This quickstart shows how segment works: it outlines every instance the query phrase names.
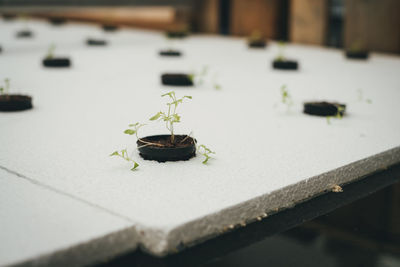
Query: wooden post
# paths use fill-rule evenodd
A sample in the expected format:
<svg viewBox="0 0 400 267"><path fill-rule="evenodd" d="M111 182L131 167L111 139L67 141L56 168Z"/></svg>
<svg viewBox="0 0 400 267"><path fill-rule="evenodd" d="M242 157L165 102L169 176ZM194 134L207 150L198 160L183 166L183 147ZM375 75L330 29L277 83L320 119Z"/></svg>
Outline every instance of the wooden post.
<svg viewBox="0 0 400 267"><path fill-rule="evenodd" d="M349 48L353 46L361 46L363 48L376 51L400 53L400 1L396 0L345 0L345 24L344 35L345 47Z"/></svg>
<svg viewBox="0 0 400 267"><path fill-rule="evenodd" d="M236 35L249 36L254 31L258 31L268 38L276 38L278 35L279 14L280 0L231 0L231 21L230 26L231 30L231 34Z"/></svg>
<svg viewBox="0 0 400 267"><path fill-rule="evenodd" d="M194 9L197 12L194 12L194 20L195 30L200 32L209 33L219 33L219 4L220 0L199 0L195 2Z"/></svg>
<svg viewBox="0 0 400 267"><path fill-rule="evenodd" d="M328 0L292 0L290 4L290 41L308 44L325 45L326 41L328 26Z"/></svg>

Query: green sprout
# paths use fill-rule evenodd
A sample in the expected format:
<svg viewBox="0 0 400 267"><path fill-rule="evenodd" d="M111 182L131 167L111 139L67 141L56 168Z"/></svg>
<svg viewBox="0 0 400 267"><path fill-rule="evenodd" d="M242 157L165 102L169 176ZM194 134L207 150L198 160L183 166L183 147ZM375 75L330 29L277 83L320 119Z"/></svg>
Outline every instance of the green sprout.
<svg viewBox="0 0 400 267"><path fill-rule="evenodd" d="M145 127L145 124L141 124L137 122L137 123L134 124L130 124L128 125L129 129L127 129L123 132L126 134L130 135L134 135L138 138L136 139L141 139L138 136L138 132L139 128L143 127L144 125Z"/></svg>
<svg viewBox="0 0 400 267"><path fill-rule="evenodd" d="M0 95L8 95L10 86L10 82L9 78L5 78L7 79L4 79L4 85L2 86L0 86Z"/></svg>
<svg viewBox="0 0 400 267"><path fill-rule="evenodd" d="M197 150L199 154L203 155L205 158L202 162L203 164L207 164L207 163L212 157L211 158L210 154L214 154L216 153L212 151L204 145L199 145L198 147L197 145Z"/></svg>
<svg viewBox="0 0 400 267"><path fill-rule="evenodd" d="M286 45L287 44L283 41L279 41L278 43L279 53L278 51L278 56L276 58L277 61L284 61L285 59L284 52Z"/></svg>
<svg viewBox="0 0 400 267"><path fill-rule="evenodd" d="M176 112L178 105L182 103L185 98L189 99L193 99L192 98L191 96L183 96L182 98L178 99L177 99L174 91L170 92L162 95L162 97L167 96L171 97L170 98L171 102L167 103L168 108L168 112L163 112L161 111L156 114L149 119L149 120L153 121L160 120L164 121L166 124L166 128L170 131L171 135L171 142L173 145L175 140L174 131L174 123L179 123L181 118Z"/></svg>
<svg viewBox="0 0 400 267"><path fill-rule="evenodd" d="M286 105L288 110L290 109L290 108L294 103L292 98L288 90L286 85L282 85L281 89L280 87L281 95L281 102Z"/></svg>
<svg viewBox="0 0 400 267"><path fill-rule="evenodd" d="M365 46L363 41L359 40L355 40L357 41L354 41L351 45L349 49L349 51L353 52L357 52L362 51L364 46Z"/></svg>
<svg viewBox="0 0 400 267"><path fill-rule="evenodd" d="M222 87L217 81L218 75L219 74L215 73L212 80L213 86L216 90L221 90L222 88Z"/></svg>
<svg viewBox="0 0 400 267"><path fill-rule="evenodd" d="M56 45L55 44L51 44L48 49L46 57L47 59L51 59L54 58L54 52L56 48Z"/></svg>
<svg viewBox="0 0 400 267"><path fill-rule="evenodd" d="M252 32L249 39L251 41L257 41L262 40L263 37L261 32L259 30L256 30L252 31Z"/></svg>
<svg viewBox="0 0 400 267"><path fill-rule="evenodd" d="M362 89L358 89L357 91L358 95L358 101L360 102L364 102L364 101L369 104L372 104L372 100L368 98L365 99L364 96Z"/></svg>
<svg viewBox="0 0 400 267"><path fill-rule="evenodd" d="M181 122L181 116L177 113L177 109L179 105L186 99L192 99L192 97L186 95L181 98L177 98L174 91L161 95L163 97L167 96L170 98L170 102L167 103L168 108L168 112L159 112L149 119L151 121L164 121L166 124L166 128L170 131L171 135L171 144L174 144L175 140L174 129L174 124ZM164 145L157 143L149 142L140 138L138 134L139 129L145 125L138 122L133 124L129 124L129 128L124 131L124 134L131 135L135 135L140 142L145 144L137 148L147 146L153 146L164 147ZM204 156L203 164L205 164L212 158L210 154L216 154L204 145L197 145L196 141L193 137L198 153ZM128 156L127 149L122 149L124 150L112 152L109 156L116 156L120 157L129 162L133 162L134 166L130 169L135 171L139 164L134 160ZM179 141L182 142L188 138L189 138L191 134L189 134L183 140Z"/></svg>
<svg viewBox="0 0 400 267"><path fill-rule="evenodd" d="M209 73L209 66L205 65L201 70L200 72L193 72L189 74L188 73L188 77L192 82L194 84L200 85L204 84L205 80L205 79ZM218 90L222 89L222 87L217 81L217 77L218 77L217 73L214 73L213 78L212 76L211 82L216 90Z"/></svg>
<svg viewBox="0 0 400 267"><path fill-rule="evenodd" d="M109 155L112 156L116 156L121 158L129 162L132 162L134 164L132 168L131 169L132 171L138 169L136 168L140 165L128 155L127 149L123 149L119 152L118 150Z"/></svg>
<svg viewBox="0 0 400 267"><path fill-rule="evenodd" d="M343 116L345 109L344 107L338 104L335 106L337 107L337 111L335 115L333 116L328 116L326 117L327 121L327 124L331 125L331 118L342 119L343 117Z"/></svg>
<svg viewBox="0 0 400 267"><path fill-rule="evenodd" d="M193 72L188 75L189 79L195 84L195 79L198 78L198 82L197 83L198 85L202 85L204 83L204 79L206 75L207 75L209 70L209 66L205 65L201 70L199 73Z"/></svg>

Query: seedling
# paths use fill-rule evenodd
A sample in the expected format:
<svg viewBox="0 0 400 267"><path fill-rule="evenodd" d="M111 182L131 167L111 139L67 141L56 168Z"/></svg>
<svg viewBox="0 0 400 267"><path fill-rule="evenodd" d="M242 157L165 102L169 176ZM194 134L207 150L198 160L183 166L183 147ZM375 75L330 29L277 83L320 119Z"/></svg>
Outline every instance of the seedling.
<svg viewBox="0 0 400 267"><path fill-rule="evenodd" d="M284 85L280 88L281 92L281 102L286 105L288 110L289 110L291 106L293 106L294 103L292 98L288 90L286 85Z"/></svg>
<svg viewBox="0 0 400 267"><path fill-rule="evenodd" d="M202 71L198 72L199 73L193 72L188 75L190 80L195 84L202 85L204 82L205 76L208 74L209 66L205 65L201 70ZM197 83L196 81L197 79Z"/></svg>
<svg viewBox="0 0 400 267"><path fill-rule="evenodd" d="M3 85L0 84L0 111L20 111L30 109L33 107L32 104L32 97L26 95L16 94L11 94L9 93L10 87L10 79L6 78Z"/></svg>
<svg viewBox="0 0 400 267"><path fill-rule="evenodd" d="M193 84L201 85L205 83L206 78L209 73L209 66L205 65L201 70L199 73L193 72L188 75ZM222 89L222 87L217 81L218 74L216 73L215 72L211 81L213 86L216 90L218 90Z"/></svg>
<svg viewBox="0 0 400 267"><path fill-rule="evenodd" d="M29 19L27 15L23 14L22 14L19 16L21 20L22 21L24 26L23 26L25 31L29 31L29 28L28 23Z"/></svg>
<svg viewBox="0 0 400 267"><path fill-rule="evenodd" d="M140 165L128 155L127 149L124 149L119 152L118 150L109 155L112 156L116 156L120 157L125 160L134 164L132 168L131 169L132 171L138 169L136 168Z"/></svg>
<svg viewBox="0 0 400 267"><path fill-rule="evenodd" d="M170 143L172 147L181 143L191 137L188 134L183 140L177 141L175 137L175 124L181 122L181 116L177 113L177 109L180 104L182 104L185 99L192 99L192 97L186 95L181 98L177 98L175 93L176 92L172 91L165 94L161 95L161 97L169 97L170 101L166 104L167 106L167 110L158 112L148 120L153 121L160 121L164 122L167 129L170 133ZM153 146L162 148L166 146L162 143L150 142L145 140L138 135L138 130L146 124L136 123L128 125L130 127L123 132L126 134L131 135L135 135L137 140L143 145L139 146L138 149L148 146L154 147ZM194 140L197 150L197 152L205 157L202 163L206 165L211 157L211 154L216 154L204 145L197 145L197 144L194 138L191 138ZM131 162L135 165L130 170L136 170L139 165L135 160L128 156L127 149L122 150L113 152L110 156L116 156L120 157L129 162Z"/></svg>
<svg viewBox="0 0 400 267"><path fill-rule="evenodd" d="M277 61L285 61L286 58L285 58L284 54L286 46L286 43L283 41L279 41L278 44L278 50L279 48L278 56L276 58Z"/></svg>
<svg viewBox="0 0 400 267"><path fill-rule="evenodd" d="M340 105L336 105L337 109L337 111L335 115L333 116L328 116L326 117L327 121L327 124L331 125L331 118L343 119L341 118L343 118L343 114L345 110L345 108L344 107Z"/></svg>
<svg viewBox="0 0 400 267"><path fill-rule="evenodd" d="M263 37L262 36L261 32L258 30L254 30L251 34L249 39L251 40L249 41L257 41L262 40Z"/></svg>
<svg viewBox="0 0 400 267"><path fill-rule="evenodd" d="M10 80L7 78L5 79L4 80L4 85L0 86L0 95L8 95L9 93L10 84Z"/></svg>
<svg viewBox="0 0 400 267"><path fill-rule="evenodd" d="M178 115L176 111L179 104L183 103L184 98L185 99L192 99L192 97L190 96L183 96L182 98L178 99L177 99L174 91L170 92L162 95L162 97L166 96L170 96L171 102L167 103L168 108L168 112L163 112L161 111L156 114L152 117L149 119L152 121L160 120L166 122L166 128L170 131L171 135L171 143L174 144L174 123L179 123L181 118L180 115Z"/></svg>
<svg viewBox="0 0 400 267"><path fill-rule="evenodd" d="M349 49L349 51L354 52L356 52L363 51L365 46L363 41L359 40L355 41L351 44L351 45Z"/></svg>
<svg viewBox="0 0 400 267"><path fill-rule="evenodd" d="M55 44L51 44L48 49L46 57L46 59L53 59L54 57L54 53L56 48Z"/></svg>
<svg viewBox="0 0 400 267"><path fill-rule="evenodd" d="M212 157L209 155L214 154L216 153L212 151L204 145L201 145L197 146L197 152L203 155L205 158L202 163L205 164L207 164L208 160L212 158Z"/></svg>
<svg viewBox="0 0 400 267"><path fill-rule="evenodd" d="M358 101L361 102L365 102L369 104L372 104L372 100L368 98L364 98L364 95L362 89L358 89L357 91L358 95Z"/></svg>

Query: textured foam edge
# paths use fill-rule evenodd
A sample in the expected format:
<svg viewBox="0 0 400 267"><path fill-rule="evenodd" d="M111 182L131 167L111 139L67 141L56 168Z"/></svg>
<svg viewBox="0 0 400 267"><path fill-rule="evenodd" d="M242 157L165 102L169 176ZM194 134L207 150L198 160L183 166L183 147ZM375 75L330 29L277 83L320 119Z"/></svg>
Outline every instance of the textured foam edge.
<svg viewBox="0 0 400 267"><path fill-rule="evenodd" d="M33 258L9 265L10 266L60 266L58 267L84 266L96 263L104 262L126 252L133 251L137 248L138 244L137 241L138 239L135 227L129 227L124 229L108 234L99 238L92 239L80 244L56 251L51 253L39 255Z"/></svg>
<svg viewBox="0 0 400 267"><path fill-rule="evenodd" d="M356 161L341 167L310 178L306 180L285 187L231 207L222 210L218 212L184 224L172 229L166 233L160 230L150 229L145 230L146 235L141 238L142 249L148 253L159 257L178 252L182 246L189 247L221 234L238 225L244 226L248 223L268 216L268 215L284 209L293 207L298 204L313 197L317 196L326 191L330 191L336 185L342 185L359 180L378 171L387 169L387 168L400 162L400 146L394 148L364 159Z"/></svg>
<svg viewBox="0 0 400 267"><path fill-rule="evenodd" d="M363 178L380 170L384 170L391 166L400 162L400 146L330 171L255 198L201 218L170 229L161 229L154 227L146 227L139 225L129 227L102 237L90 240L81 244L23 261L10 266L79 266L102 262L128 252L132 252L139 247L146 253L159 257L178 252L182 246L189 247L217 236L229 230L232 226L243 225L261 218L265 218L270 214L296 205L331 189L335 185L343 185Z"/></svg>

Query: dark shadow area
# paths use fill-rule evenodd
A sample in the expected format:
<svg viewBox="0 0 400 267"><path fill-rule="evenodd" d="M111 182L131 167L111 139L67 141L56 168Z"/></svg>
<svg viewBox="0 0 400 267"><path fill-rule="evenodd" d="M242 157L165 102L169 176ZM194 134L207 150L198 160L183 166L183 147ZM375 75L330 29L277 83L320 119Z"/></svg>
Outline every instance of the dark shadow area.
<svg viewBox="0 0 400 267"><path fill-rule="evenodd" d="M377 173L361 180L344 186L342 193L329 192L298 205L294 208L281 211L262 220L252 223L245 227L238 227L230 232L190 248L185 249L184 244L176 249L181 251L180 253L163 258L155 258L139 251L118 258L97 266L239 266L361 266L400 266L400 225L399 221L400 209L399 195L400 191L400 165L396 165L382 172Z"/></svg>

